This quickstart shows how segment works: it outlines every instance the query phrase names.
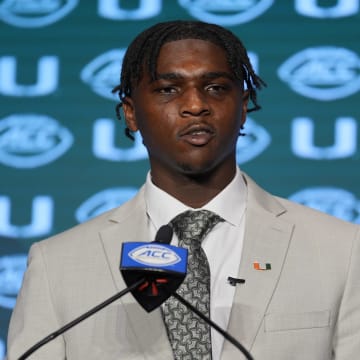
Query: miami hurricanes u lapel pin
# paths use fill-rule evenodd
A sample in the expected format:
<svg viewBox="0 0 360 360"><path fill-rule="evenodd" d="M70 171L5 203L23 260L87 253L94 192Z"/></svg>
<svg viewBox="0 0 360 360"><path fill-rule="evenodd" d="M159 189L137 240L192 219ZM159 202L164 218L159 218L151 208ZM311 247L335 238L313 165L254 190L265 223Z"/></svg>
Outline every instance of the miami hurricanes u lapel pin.
<svg viewBox="0 0 360 360"><path fill-rule="evenodd" d="M271 270L271 263L259 263L258 261L254 261L256 262L253 262L253 266L255 270L259 270L263 271L267 270Z"/></svg>

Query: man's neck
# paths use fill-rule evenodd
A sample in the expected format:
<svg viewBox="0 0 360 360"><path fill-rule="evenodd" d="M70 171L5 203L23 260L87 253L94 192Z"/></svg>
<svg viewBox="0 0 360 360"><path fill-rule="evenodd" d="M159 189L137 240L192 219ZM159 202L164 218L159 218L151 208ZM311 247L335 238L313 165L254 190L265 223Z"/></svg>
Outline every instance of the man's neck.
<svg viewBox="0 0 360 360"><path fill-rule="evenodd" d="M161 177L155 176L158 174L152 174L152 180L155 185L175 198L184 204L192 208L201 208L221 192L233 179L236 173L236 169L234 169L233 173L228 176L224 176L224 174L217 175L216 173L211 174L195 175L178 174L175 176L165 176L162 173Z"/></svg>

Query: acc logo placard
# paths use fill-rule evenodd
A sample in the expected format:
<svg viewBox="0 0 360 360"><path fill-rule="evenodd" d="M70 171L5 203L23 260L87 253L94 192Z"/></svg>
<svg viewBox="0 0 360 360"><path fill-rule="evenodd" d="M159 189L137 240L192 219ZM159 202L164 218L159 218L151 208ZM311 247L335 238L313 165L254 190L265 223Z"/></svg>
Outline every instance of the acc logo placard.
<svg viewBox="0 0 360 360"><path fill-rule="evenodd" d="M16 168L35 168L49 163L60 157L70 148L73 143L73 136L69 130L59 124L56 120L45 115L33 114L14 114L0 120L0 163Z"/></svg>
<svg viewBox="0 0 360 360"><path fill-rule="evenodd" d="M253 159L262 153L268 147L271 142L271 138L270 134L266 130L266 129L259 125L253 120L251 118L247 118L245 125L245 129L243 131L247 136L239 136L237 143L236 150L236 158L238 164L242 164L249 161Z"/></svg>
<svg viewBox="0 0 360 360"><path fill-rule="evenodd" d="M153 266L168 266L173 265L181 261L181 258L173 251L169 248L161 245L153 244L149 244L151 245L146 244L138 247L134 249L128 254L130 258L139 263L144 265Z"/></svg>
<svg viewBox="0 0 360 360"><path fill-rule="evenodd" d="M360 90L360 59L357 54L347 49L343 48L327 46L308 48L294 55L287 60L279 67L278 72L280 79L287 83L294 91L306 97L324 101L329 101L346 97L355 93Z"/></svg>
<svg viewBox="0 0 360 360"><path fill-rule="evenodd" d="M18 27L31 28L43 27L56 22L70 13L78 4L79 0L44 0L40 1L36 0L4 0L0 6L0 19L7 23Z"/></svg>
<svg viewBox="0 0 360 360"><path fill-rule="evenodd" d="M0 307L8 309L12 309L15 305L17 295L22 283L23 276L26 269L26 265L27 257L25 254L17 254L13 255L8 255L0 257Z"/></svg>
<svg viewBox="0 0 360 360"><path fill-rule="evenodd" d="M340 188L332 187L313 187L304 189L290 196L289 199L296 202L315 209L329 214L344 220L355 223L360 223L360 201L355 196L355 195L348 191Z"/></svg>
<svg viewBox="0 0 360 360"><path fill-rule="evenodd" d="M273 4L275 0L214 0L210 1L202 0L178 0L180 6L184 7L192 16L205 22L215 23L221 25L230 26L248 22L259 16L269 9Z"/></svg>
<svg viewBox="0 0 360 360"><path fill-rule="evenodd" d="M88 84L95 93L103 97L114 100L118 100L117 94L112 94L111 90L120 83L120 73L123 59L126 49L120 49L118 50L111 50L97 57L84 67L80 75L81 78L84 83Z"/></svg>
<svg viewBox="0 0 360 360"><path fill-rule="evenodd" d="M100 192L95 194L85 201L76 211L75 216L78 222L82 223L90 219L116 207L121 205L132 198L136 194L138 190L137 188L129 187L124 187L120 188L114 188L106 189Z"/></svg>

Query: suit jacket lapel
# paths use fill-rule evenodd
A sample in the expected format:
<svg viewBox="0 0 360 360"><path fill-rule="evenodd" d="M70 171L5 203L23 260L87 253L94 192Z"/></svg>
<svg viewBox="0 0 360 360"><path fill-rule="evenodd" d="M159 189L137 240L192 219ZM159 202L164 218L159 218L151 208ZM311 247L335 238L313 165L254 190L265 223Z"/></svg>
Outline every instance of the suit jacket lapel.
<svg viewBox="0 0 360 360"><path fill-rule="evenodd" d="M151 239L147 239L147 223L145 205L142 196L142 190L135 198L128 203L114 211L110 216L108 220L108 226L100 231L100 239L101 239L111 273L117 290L122 290L125 286L119 270L120 262L120 258L123 242L144 241L148 241Z"/></svg>
<svg viewBox="0 0 360 360"><path fill-rule="evenodd" d="M280 217L286 210L271 196L256 186L249 178L245 177L248 187L248 207L246 213L246 225L241 262L238 277L246 280L245 284L237 286L236 292L229 322L228 331L250 351L252 347L257 333L263 320L270 301L279 280L291 237L293 225L283 221ZM231 343L225 342L222 360L231 359L240 353ZM254 265L255 261L259 262L261 268L265 268L266 263L270 264L272 270L255 270Z"/></svg>
<svg viewBox="0 0 360 360"><path fill-rule="evenodd" d="M126 287L119 270L122 242L143 241L148 241L147 222L145 204L143 196L143 189L141 189L136 197L131 201L114 212L109 219L109 225L100 232L100 236L115 286L119 292ZM120 300L126 311L133 335L133 339L143 354L144 358L148 358L152 355L157 359L168 360L172 355L171 349L169 344L160 309L155 310L148 314L136 301L131 294L127 294Z"/></svg>

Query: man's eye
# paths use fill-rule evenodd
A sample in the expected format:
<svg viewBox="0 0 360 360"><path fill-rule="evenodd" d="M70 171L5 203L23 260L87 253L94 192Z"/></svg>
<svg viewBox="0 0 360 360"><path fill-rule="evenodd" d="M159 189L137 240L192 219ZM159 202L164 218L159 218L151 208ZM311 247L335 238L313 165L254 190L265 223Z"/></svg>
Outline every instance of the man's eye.
<svg viewBox="0 0 360 360"><path fill-rule="evenodd" d="M218 93L219 92L223 92L227 90L227 86L218 84L212 84L208 86L207 86L206 90L210 92L214 92Z"/></svg>
<svg viewBox="0 0 360 360"><path fill-rule="evenodd" d="M162 94L171 94L176 92L176 89L173 87L162 87L158 89L158 92Z"/></svg>

